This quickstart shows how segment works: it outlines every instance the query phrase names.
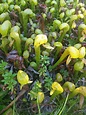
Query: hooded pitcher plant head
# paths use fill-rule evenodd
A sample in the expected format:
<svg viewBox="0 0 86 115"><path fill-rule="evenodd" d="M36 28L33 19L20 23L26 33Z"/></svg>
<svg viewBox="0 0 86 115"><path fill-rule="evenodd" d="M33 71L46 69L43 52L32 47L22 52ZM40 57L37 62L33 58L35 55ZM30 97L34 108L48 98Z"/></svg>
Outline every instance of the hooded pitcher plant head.
<svg viewBox="0 0 86 115"><path fill-rule="evenodd" d="M84 58L86 53L85 49L86 51L85 47L81 47L79 50L79 58Z"/></svg>
<svg viewBox="0 0 86 115"><path fill-rule="evenodd" d="M55 49L58 51L55 52L55 56L53 57L57 58L58 53L59 53L63 46L61 42L54 42Z"/></svg>
<svg viewBox="0 0 86 115"><path fill-rule="evenodd" d="M61 42L54 42L54 46L60 48L64 47L63 46Z"/></svg>
<svg viewBox="0 0 86 115"><path fill-rule="evenodd" d="M68 49L65 50L68 51L69 55L66 61L66 65L68 65L70 62L72 57L73 58L79 58L79 50L72 46L69 46Z"/></svg>
<svg viewBox="0 0 86 115"><path fill-rule="evenodd" d="M29 0L30 4L37 6L36 5L38 4L38 0Z"/></svg>
<svg viewBox="0 0 86 115"><path fill-rule="evenodd" d="M11 28L11 22L8 20L4 21L0 26L0 32L3 37L7 36Z"/></svg>
<svg viewBox="0 0 86 115"><path fill-rule="evenodd" d="M14 38L15 44L15 48L18 52L20 56L22 51L21 50L21 40L19 34L16 32L14 31L10 33L10 36L13 40Z"/></svg>
<svg viewBox="0 0 86 115"><path fill-rule="evenodd" d="M11 28L11 32L17 32L20 36L20 27L18 26L14 26Z"/></svg>
<svg viewBox="0 0 86 115"><path fill-rule="evenodd" d="M27 27L27 25L30 17L31 18L35 16L35 15L31 9L28 8L26 9L25 10L20 12L20 21L22 24L24 31L24 36L27 36L27 30L28 32Z"/></svg>
<svg viewBox="0 0 86 115"><path fill-rule="evenodd" d="M48 40L46 35L42 34L40 34L36 36L35 39L34 44L36 59L35 57L37 65L39 66L40 60L40 45L47 43L47 39Z"/></svg>
<svg viewBox="0 0 86 115"><path fill-rule="evenodd" d="M67 32L69 29L69 25L67 23L63 23L59 26L60 30L63 30Z"/></svg>
<svg viewBox="0 0 86 115"><path fill-rule="evenodd" d="M69 17L75 14L75 9L73 8L71 9L67 9L66 12L66 16Z"/></svg>
<svg viewBox="0 0 86 115"><path fill-rule="evenodd" d="M53 95L55 92L57 95L63 93L63 89L61 85L57 82L53 82L52 85L52 90L50 91L50 95Z"/></svg>
<svg viewBox="0 0 86 115"><path fill-rule="evenodd" d="M21 88L20 86L21 90L23 86L29 83L31 83L33 82L29 80L29 77L26 72L25 72L21 70L19 70L17 74L17 79L20 84L21 84Z"/></svg>
<svg viewBox="0 0 86 115"><path fill-rule="evenodd" d="M0 16L0 22L2 22L6 20L10 20L10 17L8 12L4 12L6 13L2 13Z"/></svg>
<svg viewBox="0 0 86 115"><path fill-rule="evenodd" d="M53 21L53 28L55 29L59 28L60 24L61 26L61 21L56 19L56 20Z"/></svg>
<svg viewBox="0 0 86 115"><path fill-rule="evenodd" d="M72 58L78 58L79 56L79 50L72 46L70 46L66 49L71 57Z"/></svg>
<svg viewBox="0 0 86 115"><path fill-rule="evenodd" d="M63 80L63 76L59 73L57 73L56 76L56 80L57 82L61 82Z"/></svg>
<svg viewBox="0 0 86 115"><path fill-rule="evenodd" d="M86 87L85 86L81 86L77 88L71 93L70 92L69 98L71 98L77 95L78 94L82 94L85 98L86 96Z"/></svg>
<svg viewBox="0 0 86 115"><path fill-rule="evenodd" d="M86 25L84 24L80 24L78 28L78 31L82 32L80 31L86 30ZM86 31L85 31L85 32L86 32Z"/></svg>
<svg viewBox="0 0 86 115"><path fill-rule="evenodd" d="M71 82L68 81L64 83L63 87L65 91L70 91L71 92L75 89L75 85Z"/></svg>
<svg viewBox="0 0 86 115"><path fill-rule="evenodd" d="M44 93L42 92L38 92L37 97L38 103L42 103L42 102L44 99Z"/></svg>
<svg viewBox="0 0 86 115"><path fill-rule="evenodd" d="M60 31L62 32L58 40L58 42L62 42L62 40L63 40L65 35L67 32L68 30L69 32L70 26L66 23L62 23L59 27Z"/></svg>
<svg viewBox="0 0 86 115"><path fill-rule="evenodd" d="M67 4L66 3L65 0L60 0L60 6L63 7Z"/></svg>
<svg viewBox="0 0 86 115"><path fill-rule="evenodd" d="M65 50L58 61L52 66L51 65L50 69L54 69L57 65L58 66L69 54L70 58L79 58L79 50L76 48L72 46L68 46L70 47L66 47L68 48L66 49Z"/></svg>
<svg viewBox="0 0 86 115"><path fill-rule="evenodd" d="M34 47L38 47L43 44L46 43L47 43L47 36L43 34L40 34L36 36L34 44Z"/></svg>
<svg viewBox="0 0 86 115"><path fill-rule="evenodd" d="M31 45L33 44L33 39L32 38L28 38L25 43L25 50L29 50L28 49L30 46Z"/></svg>
<svg viewBox="0 0 86 115"><path fill-rule="evenodd" d="M83 34L86 34L86 25L84 24L80 24L78 27L78 38L80 42L80 38L85 35Z"/></svg>
<svg viewBox="0 0 86 115"><path fill-rule="evenodd" d="M80 71L84 68L84 64L82 60L79 61L74 64L74 70L76 71Z"/></svg>
<svg viewBox="0 0 86 115"><path fill-rule="evenodd" d="M71 15L70 20L70 22L77 20L77 15Z"/></svg>

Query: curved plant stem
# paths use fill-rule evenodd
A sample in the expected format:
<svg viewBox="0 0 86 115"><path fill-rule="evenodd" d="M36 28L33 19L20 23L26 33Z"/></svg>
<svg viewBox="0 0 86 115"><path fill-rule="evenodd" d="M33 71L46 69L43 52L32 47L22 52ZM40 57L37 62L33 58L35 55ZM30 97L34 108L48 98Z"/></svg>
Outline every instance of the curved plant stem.
<svg viewBox="0 0 86 115"><path fill-rule="evenodd" d="M58 115L61 115L67 103L69 95L69 93L68 93L64 104L61 110Z"/></svg>
<svg viewBox="0 0 86 115"><path fill-rule="evenodd" d="M78 101L78 98L76 98L76 102L75 100L72 105L71 105L67 111L67 113L71 110L73 106L75 106Z"/></svg>
<svg viewBox="0 0 86 115"><path fill-rule="evenodd" d="M62 48L57 48L57 50L55 54L54 58L57 59L57 57L61 49Z"/></svg>
<svg viewBox="0 0 86 115"><path fill-rule="evenodd" d="M56 8L57 9L56 12L56 18L58 19L59 14L59 10L60 2L59 0L56 0L57 3Z"/></svg>
<svg viewBox="0 0 86 115"><path fill-rule="evenodd" d="M35 47L35 51L36 57L35 57L37 65L39 66L40 60L40 47Z"/></svg>
<svg viewBox="0 0 86 115"><path fill-rule="evenodd" d="M15 45L17 46L15 46L20 56L22 52L21 47L21 40L18 33L16 32L11 32L10 34L11 38L13 38L15 42Z"/></svg>
<svg viewBox="0 0 86 115"><path fill-rule="evenodd" d="M35 5L33 4L31 4L31 8L34 13L35 10Z"/></svg>
<svg viewBox="0 0 86 115"><path fill-rule="evenodd" d="M15 115L15 103L14 101L13 108L13 115ZM15 96L14 99L15 101Z"/></svg>
<svg viewBox="0 0 86 115"><path fill-rule="evenodd" d="M55 52L56 50L55 54L54 59L57 59L58 55L61 50L63 46L61 42L55 42L54 44L55 48Z"/></svg>
<svg viewBox="0 0 86 115"><path fill-rule="evenodd" d="M46 35L42 34L40 34L36 36L35 39L34 43L35 53L36 57L35 57L37 65L38 67L40 63L40 45L47 43L48 40Z"/></svg>
<svg viewBox="0 0 86 115"><path fill-rule="evenodd" d="M65 30L61 35L58 40L58 42L62 42L66 33Z"/></svg>
<svg viewBox="0 0 86 115"><path fill-rule="evenodd" d="M41 115L41 113L39 103L37 98L37 103L39 114L40 115Z"/></svg>
<svg viewBox="0 0 86 115"><path fill-rule="evenodd" d="M63 53L60 58L54 65L50 67L50 70L54 69L56 67L69 55L72 57L70 58L75 58L75 59L79 57L79 50L78 50L74 47L73 46L69 46Z"/></svg>
<svg viewBox="0 0 86 115"><path fill-rule="evenodd" d="M0 115L7 110L17 101L18 101L18 99L28 90L23 89L15 99L16 100L14 100L5 108L0 112Z"/></svg>
<svg viewBox="0 0 86 115"><path fill-rule="evenodd" d="M50 70L54 69L54 68L60 64L68 54L68 51L66 49L65 51L60 58L54 65L50 67Z"/></svg>

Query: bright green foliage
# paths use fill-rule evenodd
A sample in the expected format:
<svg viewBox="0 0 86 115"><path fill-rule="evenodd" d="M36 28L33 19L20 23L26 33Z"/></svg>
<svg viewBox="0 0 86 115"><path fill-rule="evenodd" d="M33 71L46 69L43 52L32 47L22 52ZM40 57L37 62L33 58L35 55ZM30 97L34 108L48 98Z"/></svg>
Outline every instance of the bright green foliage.
<svg viewBox="0 0 86 115"><path fill-rule="evenodd" d="M46 76L44 80L45 84L44 86L46 89L50 91L51 90L51 86L53 82L51 77L47 76Z"/></svg>
<svg viewBox="0 0 86 115"><path fill-rule="evenodd" d="M47 74L47 65L49 65L50 64L49 59L49 57L44 55L44 56L41 55L40 63L39 76L43 76L41 75L46 76Z"/></svg>
<svg viewBox="0 0 86 115"><path fill-rule="evenodd" d="M60 71L60 72L64 77L68 77L69 75L68 71L66 69L62 68Z"/></svg>
<svg viewBox="0 0 86 115"><path fill-rule="evenodd" d="M13 91L13 89L17 82L16 81L15 79L14 81L14 77L17 75L14 73L11 72L13 71L8 71L6 68L6 67L8 63L3 61L4 60L1 60L0 67L0 74L2 74L3 80L1 81L5 84L3 85L7 85L7 88L12 91Z"/></svg>
<svg viewBox="0 0 86 115"><path fill-rule="evenodd" d="M6 67L8 63L2 60L1 59L0 68L0 74L2 74L3 80L1 81L5 84L3 85L7 85L7 88L12 91L13 91L13 89L17 82L16 81L14 78L16 75L15 73L12 73L12 71L8 71L6 68Z"/></svg>
<svg viewBox="0 0 86 115"><path fill-rule="evenodd" d="M14 78L16 75L16 73L12 73L12 71L8 71L3 74L2 75L4 79L1 81L5 84L3 85L7 85L7 88L12 91L13 91L13 89L17 82L16 81Z"/></svg>
<svg viewBox="0 0 86 115"><path fill-rule="evenodd" d="M43 76L41 75L46 76L47 67L45 66L41 68L40 68L39 72L39 76Z"/></svg>
<svg viewBox="0 0 86 115"><path fill-rule="evenodd" d="M41 63L42 65L43 66L49 64L49 57L47 56L43 56L41 55L40 65Z"/></svg>
<svg viewBox="0 0 86 115"><path fill-rule="evenodd" d="M7 62L5 62L2 60L1 59L0 68L0 74L3 74L4 73L6 69L4 68L7 66Z"/></svg>

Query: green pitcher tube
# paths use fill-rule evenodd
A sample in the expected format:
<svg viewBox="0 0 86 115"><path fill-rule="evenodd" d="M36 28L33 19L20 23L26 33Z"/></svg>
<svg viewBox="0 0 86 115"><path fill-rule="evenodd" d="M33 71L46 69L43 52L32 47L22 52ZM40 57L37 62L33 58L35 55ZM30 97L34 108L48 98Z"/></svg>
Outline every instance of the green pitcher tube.
<svg viewBox="0 0 86 115"><path fill-rule="evenodd" d="M8 20L7 20L3 22L4 23L0 25L0 32L2 36L2 37L6 37L8 35L11 28L11 22Z"/></svg>

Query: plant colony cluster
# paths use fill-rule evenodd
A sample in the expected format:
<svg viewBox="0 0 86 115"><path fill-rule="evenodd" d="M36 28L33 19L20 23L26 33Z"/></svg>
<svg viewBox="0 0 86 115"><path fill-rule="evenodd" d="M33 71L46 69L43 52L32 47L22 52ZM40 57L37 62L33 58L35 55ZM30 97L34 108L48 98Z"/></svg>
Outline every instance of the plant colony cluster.
<svg viewBox="0 0 86 115"><path fill-rule="evenodd" d="M85 41L86 35L86 12L85 5L78 0L42 0L44 1L38 0L1 0L0 3L0 61L1 59L0 68L0 72L1 76L0 77L1 81L0 82L3 86L7 88L6 91L8 90L13 92L19 82L21 91L26 84L29 89L28 94L30 98L31 103L37 103L39 112L41 114L39 105L44 103L47 96L51 99L48 103L53 103L53 100L58 103L57 99L58 100L63 100L68 97L68 99L74 98L77 94L80 95L80 106L81 108L84 102L83 100L86 95L86 86L81 85L81 86L77 84L79 80L86 76L86 71L85 69L86 61L85 57L86 53L86 39ZM63 110L58 112L59 115L61 114Z"/></svg>

